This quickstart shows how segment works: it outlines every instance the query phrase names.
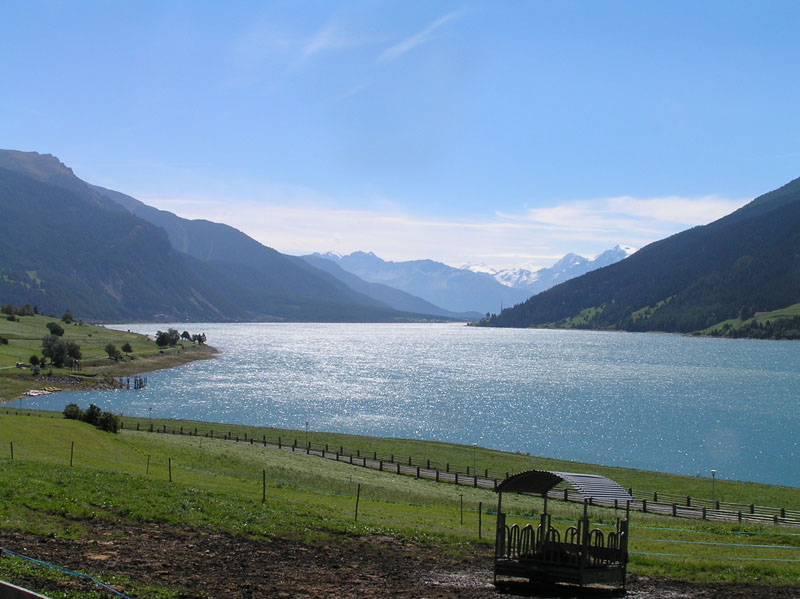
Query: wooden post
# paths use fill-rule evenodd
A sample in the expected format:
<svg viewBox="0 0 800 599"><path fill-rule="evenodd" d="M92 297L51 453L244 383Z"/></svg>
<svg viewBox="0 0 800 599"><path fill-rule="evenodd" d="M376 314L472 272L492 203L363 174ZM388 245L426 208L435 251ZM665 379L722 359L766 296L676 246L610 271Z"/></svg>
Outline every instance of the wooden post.
<svg viewBox="0 0 800 599"><path fill-rule="evenodd" d="M458 485L459 483L459 475L457 471L455 474L455 484Z"/></svg>
<svg viewBox="0 0 800 599"><path fill-rule="evenodd" d="M398 462L394 465L396 465L396 473L399 474L400 474L400 463Z"/></svg>
<svg viewBox="0 0 800 599"><path fill-rule="evenodd" d="M463 525L463 494L461 494L460 497L460 524Z"/></svg>
<svg viewBox="0 0 800 599"><path fill-rule="evenodd" d="M147 457L146 468L146 475L149 475L150 456L148 453Z"/></svg>
<svg viewBox="0 0 800 599"><path fill-rule="evenodd" d="M420 466L416 466L416 477L419 478L420 478Z"/></svg>
<svg viewBox="0 0 800 599"><path fill-rule="evenodd" d="M674 503L672 505L672 513L673 517L677 517L677 505L678 504Z"/></svg>
<svg viewBox="0 0 800 599"><path fill-rule="evenodd" d="M13 441L10 441L10 457L12 461L14 458L13 445Z"/></svg>
<svg viewBox="0 0 800 599"><path fill-rule="evenodd" d="M642 499L642 511L643 513L647 513L647 501L646 499Z"/></svg>
<svg viewBox="0 0 800 599"><path fill-rule="evenodd" d="M360 490L361 486L358 482L357 493L356 503L355 510L355 514L354 521L357 521L358 516L358 512L360 496Z"/></svg>
<svg viewBox="0 0 800 599"><path fill-rule="evenodd" d="M482 502L479 502L478 513L478 527L479 539L482 538Z"/></svg>
<svg viewBox="0 0 800 599"><path fill-rule="evenodd" d="M70 461L70 468L74 467L73 466L74 448L74 441L71 442Z"/></svg>
<svg viewBox="0 0 800 599"><path fill-rule="evenodd" d="M265 503L266 499L266 469L262 469L262 503Z"/></svg>
<svg viewBox="0 0 800 599"><path fill-rule="evenodd" d="M435 479L437 483L440 482L440 471L437 469L436 468L435 475Z"/></svg>
<svg viewBox="0 0 800 599"><path fill-rule="evenodd" d="M172 475L171 462L171 458L168 458L168 463L169 479L170 484L172 481Z"/></svg>

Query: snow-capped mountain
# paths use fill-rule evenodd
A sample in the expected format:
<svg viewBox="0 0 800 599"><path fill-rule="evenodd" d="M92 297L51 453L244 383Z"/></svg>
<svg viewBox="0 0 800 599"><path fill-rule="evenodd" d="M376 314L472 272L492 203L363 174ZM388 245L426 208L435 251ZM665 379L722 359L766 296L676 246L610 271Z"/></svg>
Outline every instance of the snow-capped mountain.
<svg viewBox="0 0 800 599"><path fill-rule="evenodd" d="M331 252L314 256L333 261L346 271L370 283L378 283L398 289L452 312L477 312L481 314L499 312L501 308L515 305L529 299L531 291L502 284L489 274L455 268L433 260L418 260L399 262L385 261L371 252L356 252L343 256Z"/></svg>
<svg viewBox="0 0 800 599"><path fill-rule="evenodd" d="M534 295L558 284L586 273L615 263L626 258L635 252L636 248L618 245L613 248L605 251L591 259L572 253L567 254L552 266L548 268L534 269L525 266L516 268L498 270L484 265L466 265L461 268L475 272L490 275L502 284L512 288L523 289Z"/></svg>

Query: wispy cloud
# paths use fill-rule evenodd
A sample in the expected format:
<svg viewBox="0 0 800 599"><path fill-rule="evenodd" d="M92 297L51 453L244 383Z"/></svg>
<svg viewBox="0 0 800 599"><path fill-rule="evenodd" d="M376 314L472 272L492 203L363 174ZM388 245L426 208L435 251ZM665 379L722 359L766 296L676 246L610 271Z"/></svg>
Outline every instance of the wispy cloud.
<svg viewBox="0 0 800 599"><path fill-rule="evenodd" d="M392 61L407 53L418 46L428 41L433 35L435 31L448 22L454 20L459 16L460 12L452 12L437 19L420 31L383 51L378 58L379 61Z"/></svg>
<svg viewBox="0 0 800 599"><path fill-rule="evenodd" d="M363 47L379 43L380 39L372 35L366 35L344 31L340 25L333 23L329 23L320 29L304 46L302 50L303 56L307 57L322 53Z"/></svg>
<svg viewBox="0 0 800 599"><path fill-rule="evenodd" d="M352 252L358 250L371 251L388 260L433 259L457 266L470 262L502 267L526 265L534 267L549 266L569 251L591 257L618 244L639 247L693 226L707 223L733 211L746 202L714 196L694 198L646 198L622 197L570 203L513 214L498 213L482 219L431 218L409 213L389 204L375 209L344 209L312 190L301 188L272 187L246 196L252 198L246 202L223 201L205 204L200 200L181 205L174 200L147 202L191 218L204 218L236 227L264 244L289 254L300 254L322 251Z"/></svg>

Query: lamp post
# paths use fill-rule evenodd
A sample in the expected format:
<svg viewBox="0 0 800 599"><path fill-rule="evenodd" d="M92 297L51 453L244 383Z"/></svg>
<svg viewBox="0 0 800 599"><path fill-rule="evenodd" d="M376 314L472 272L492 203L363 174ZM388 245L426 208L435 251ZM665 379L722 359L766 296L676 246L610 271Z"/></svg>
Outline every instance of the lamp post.
<svg viewBox="0 0 800 599"><path fill-rule="evenodd" d="M715 481L716 469L712 469L711 471L712 477L712 501L715 501Z"/></svg>

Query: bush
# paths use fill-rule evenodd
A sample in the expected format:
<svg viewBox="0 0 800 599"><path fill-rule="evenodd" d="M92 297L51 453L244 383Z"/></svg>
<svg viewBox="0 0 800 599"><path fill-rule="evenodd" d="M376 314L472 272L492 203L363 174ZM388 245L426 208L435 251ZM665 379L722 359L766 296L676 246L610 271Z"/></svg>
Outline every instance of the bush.
<svg viewBox="0 0 800 599"><path fill-rule="evenodd" d="M8 345L9 342L7 338L0 336L0 344L4 345Z"/></svg>
<svg viewBox="0 0 800 599"><path fill-rule="evenodd" d="M90 404L89 408L84 412L82 420L90 424L97 426L102 413L100 408L94 404Z"/></svg>
<svg viewBox="0 0 800 599"><path fill-rule="evenodd" d="M116 415L110 412L103 412L99 418L97 425L101 430L113 433L117 433L120 427L120 418Z"/></svg>
<svg viewBox="0 0 800 599"><path fill-rule="evenodd" d="M59 336L59 337L63 336L65 332L62 326L55 322L50 322L46 324L46 326L52 335Z"/></svg>
<svg viewBox="0 0 800 599"><path fill-rule="evenodd" d="M79 420L83 420L84 415L83 411L77 404L71 403L65 407L64 412L64 417L68 419Z"/></svg>

